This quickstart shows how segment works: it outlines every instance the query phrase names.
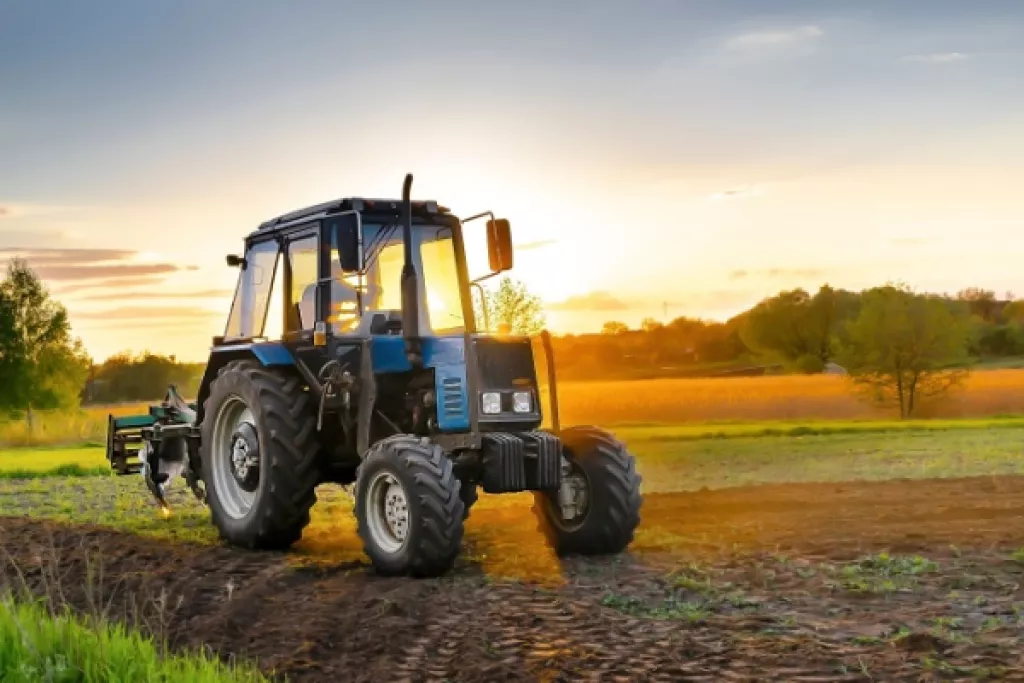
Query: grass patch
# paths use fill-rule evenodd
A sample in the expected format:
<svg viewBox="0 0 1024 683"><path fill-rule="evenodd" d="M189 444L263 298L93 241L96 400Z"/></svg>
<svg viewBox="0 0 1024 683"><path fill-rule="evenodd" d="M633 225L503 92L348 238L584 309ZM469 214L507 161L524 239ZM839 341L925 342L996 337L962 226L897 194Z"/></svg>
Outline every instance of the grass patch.
<svg viewBox="0 0 1024 683"><path fill-rule="evenodd" d="M839 569L829 568L834 579L825 583L828 587L856 593L889 593L913 590L921 575L938 572L940 567L936 562L920 556L894 556L887 553L864 557Z"/></svg>
<svg viewBox="0 0 1024 683"><path fill-rule="evenodd" d="M800 421L796 422L776 421L735 422L669 425L638 425L626 424L609 427L621 438L628 442L661 442L665 443L720 439L821 436L857 434L877 434L989 429L1024 429L1024 416L1006 416L979 419L911 420L902 421L884 420L814 421Z"/></svg>
<svg viewBox="0 0 1024 683"><path fill-rule="evenodd" d="M1024 461L1019 457L1024 444L1024 428L990 426L976 429L877 431L811 435L788 438L766 437L679 440L649 439L622 435L639 459L638 468L644 479L644 490L649 493L685 491L773 483L876 481L904 478L912 479L1024 474Z"/></svg>
<svg viewBox="0 0 1024 683"><path fill-rule="evenodd" d="M41 476L86 476L105 475L111 472L109 464L105 457L103 448L91 446L71 447L20 448L0 450L0 478L27 478Z"/></svg>
<svg viewBox="0 0 1024 683"><path fill-rule="evenodd" d="M162 656L154 642L120 625L101 621L94 623L74 616L70 613L52 615L38 604L21 602L4 597L0 602L0 669L3 681L11 683L34 683L38 681L53 681L59 683L105 683L112 681L192 681L196 683L261 682L267 680L253 668L228 665L202 654Z"/></svg>
<svg viewBox="0 0 1024 683"><path fill-rule="evenodd" d="M698 601L679 601L673 598L669 598L656 605L651 605L639 598L615 594L607 594L602 600L602 605L631 616L659 620L680 620L690 622L700 622L708 618L711 613L703 603Z"/></svg>

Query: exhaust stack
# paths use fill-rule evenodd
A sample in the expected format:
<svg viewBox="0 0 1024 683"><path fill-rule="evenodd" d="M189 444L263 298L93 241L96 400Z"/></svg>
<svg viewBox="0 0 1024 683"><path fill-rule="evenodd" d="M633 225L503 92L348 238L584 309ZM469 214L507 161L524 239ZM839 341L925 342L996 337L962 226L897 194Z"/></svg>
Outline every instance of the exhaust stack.
<svg viewBox="0 0 1024 683"><path fill-rule="evenodd" d="M401 277L402 313L402 324L407 358L414 368L422 367L422 358L420 349L419 302L419 289L418 274L413 260L411 187L413 179L412 174L407 174L404 181L402 200L402 219L404 250L404 262Z"/></svg>

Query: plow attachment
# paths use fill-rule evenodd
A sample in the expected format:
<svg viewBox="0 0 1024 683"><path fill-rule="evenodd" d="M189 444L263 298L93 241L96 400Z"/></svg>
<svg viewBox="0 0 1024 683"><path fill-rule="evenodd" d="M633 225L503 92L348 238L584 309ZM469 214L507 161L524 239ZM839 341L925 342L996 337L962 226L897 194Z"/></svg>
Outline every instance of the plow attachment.
<svg viewBox="0 0 1024 683"><path fill-rule="evenodd" d="M183 476L194 494L201 502L205 502L205 492L199 477L197 447L196 406L185 401L178 393L176 387L170 386L161 405L150 406L148 414L122 417L109 416L106 449L106 456L116 475L141 474L147 487L164 513L169 513L170 509L165 494L176 477Z"/></svg>

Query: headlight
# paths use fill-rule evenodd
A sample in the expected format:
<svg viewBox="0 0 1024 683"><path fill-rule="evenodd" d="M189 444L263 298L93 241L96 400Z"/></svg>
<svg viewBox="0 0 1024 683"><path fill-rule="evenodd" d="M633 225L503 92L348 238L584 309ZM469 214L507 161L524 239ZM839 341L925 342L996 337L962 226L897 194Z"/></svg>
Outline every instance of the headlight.
<svg viewBox="0 0 1024 683"><path fill-rule="evenodd" d="M515 392L513 395L513 408L515 413L530 413L532 408L531 392Z"/></svg>
<svg viewBox="0 0 1024 683"><path fill-rule="evenodd" d="M484 414L499 414L501 411L501 398L499 393L493 392L488 392L482 394L482 409Z"/></svg>

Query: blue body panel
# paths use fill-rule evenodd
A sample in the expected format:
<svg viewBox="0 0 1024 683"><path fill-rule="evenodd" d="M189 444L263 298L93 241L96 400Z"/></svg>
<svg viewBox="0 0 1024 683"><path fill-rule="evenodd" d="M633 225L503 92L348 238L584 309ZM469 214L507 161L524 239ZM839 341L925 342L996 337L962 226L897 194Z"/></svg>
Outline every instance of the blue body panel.
<svg viewBox="0 0 1024 683"><path fill-rule="evenodd" d="M468 430L470 426L464 339L460 337L428 337L423 339L422 349L425 367L434 369L437 404L438 426L442 431L459 431ZM405 355L405 340L401 336L373 336L371 347L373 369L375 373L393 373L409 371L411 366Z"/></svg>
<svg viewBox="0 0 1024 683"><path fill-rule="evenodd" d="M246 343L229 345L212 348L212 354L229 353L234 353L248 351L264 366L280 366L295 365L295 360L291 353L283 344L276 342L258 342L256 343Z"/></svg>

